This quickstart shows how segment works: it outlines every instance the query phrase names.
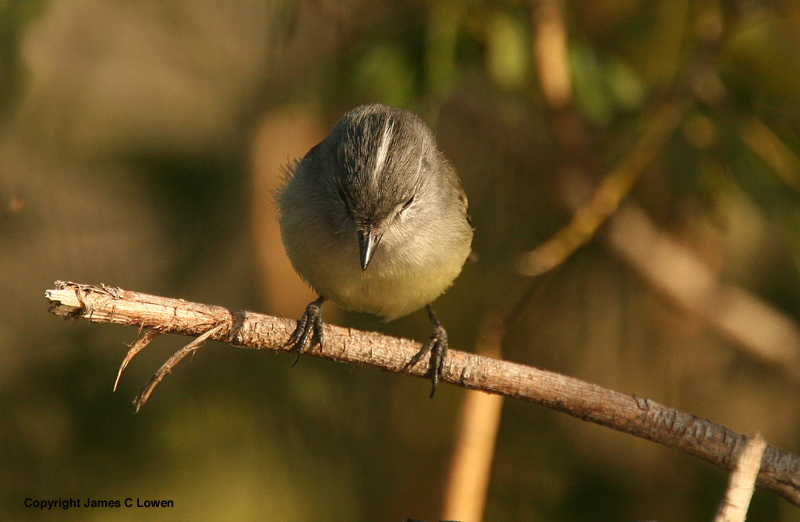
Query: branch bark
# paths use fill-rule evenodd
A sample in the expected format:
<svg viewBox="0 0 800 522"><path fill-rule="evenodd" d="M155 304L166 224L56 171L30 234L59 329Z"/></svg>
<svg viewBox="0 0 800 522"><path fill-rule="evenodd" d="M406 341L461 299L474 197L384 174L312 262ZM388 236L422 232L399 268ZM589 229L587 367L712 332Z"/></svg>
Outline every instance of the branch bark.
<svg viewBox="0 0 800 522"><path fill-rule="evenodd" d="M556 373L511 362L450 350L441 381L463 387L536 403L572 416L661 444L700 458L728 471L734 470L739 455L747 444L747 437L708 420L667 407L649 399L628 395ZM102 285L98 286L59 281L45 294L53 314L67 318L132 326L154 331L195 337L202 336L239 347L287 351L284 345L295 326L295 321L221 307L155 296ZM324 325L325 345L308 350L307 355L422 377L427 375L427 360L411 368L404 367L422 345L414 341L329 325ZM756 482L757 486L781 496L800 507L800 457L767 445ZM191 343L175 355L198 349L198 343Z"/></svg>

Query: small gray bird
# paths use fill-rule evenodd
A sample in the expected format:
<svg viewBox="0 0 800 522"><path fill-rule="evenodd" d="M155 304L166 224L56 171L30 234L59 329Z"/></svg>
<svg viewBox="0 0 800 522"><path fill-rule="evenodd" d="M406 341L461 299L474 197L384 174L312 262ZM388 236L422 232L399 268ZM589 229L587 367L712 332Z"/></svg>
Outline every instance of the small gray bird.
<svg viewBox="0 0 800 522"><path fill-rule="evenodd" d="M318 299L308 305L288 343L297 350L297 359L310 342L322 344L321 304L328 299L346 310L373 313L388 321L407 315L425 305L433 326L431 338L406 366L411 367L430 352L431 397L444 367L448 344L447 335L430 304L448 288L460 272L471 250L473 231L468 214L466 198L455 170L437 148L433 133L420 118L406 110L375 104L355 108L344 116L333 128L327 138L309 151L303 159L288 166L285 182L276 192L282 240L295 271L318 293Z"/></svg>

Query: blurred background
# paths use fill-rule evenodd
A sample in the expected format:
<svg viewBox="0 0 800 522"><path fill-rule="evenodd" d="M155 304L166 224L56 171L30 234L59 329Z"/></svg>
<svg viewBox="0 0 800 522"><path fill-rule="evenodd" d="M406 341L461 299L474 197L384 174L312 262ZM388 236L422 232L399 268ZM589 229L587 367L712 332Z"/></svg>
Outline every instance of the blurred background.
<svg viewBox="0 0 800 522"><path fill-rule="evenodd" d="M67 321L48 315L43 293L57 280L105 284L165 296L298 318L312 297L283 256L270 191L280 182L281 166L306 153L344 112L361 103L379 102L410 108L426 120L463 179L476 229L473 261L435 306L455 348L473 351L486 324L505 319L501 356L680 408L749 435L760 431L773 446L800 453L800 5L793 0L420 1L202 1L0 0L0 345L0 512L6 520L336 520L363 521L440 520L465 391L445 384L430 401L428 381L305 357L292 369L293 356L237 349L211 342L167 377L136 416L130 403L148 377L187 339L161 336L130 364L116 393L111 392L117 368L137 330ZM710 520L727 485L727 473L694 458L533 405L508 401L503 406L485 500L485 521ZM76 509L46 514L23 506L27 498L173 499L172 509ZM328 322L424 340L430 333L424 312L388 324L325 306ZM756 491L749 519L800 522L800 510L772 494Z"/></svg>

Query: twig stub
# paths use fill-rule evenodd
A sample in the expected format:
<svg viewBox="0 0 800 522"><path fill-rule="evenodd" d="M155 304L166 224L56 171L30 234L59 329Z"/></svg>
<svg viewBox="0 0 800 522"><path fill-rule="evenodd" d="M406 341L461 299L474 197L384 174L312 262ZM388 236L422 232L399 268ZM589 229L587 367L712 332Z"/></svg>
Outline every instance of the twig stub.
<svg viewBox="0 0 800 522"><path fill-rule="evenodd" d="M752 438L748 439L746 444L738 456L734 471L730 475L728 488L715 518L715 522L744 522L754 490L756 481L767 444L763 437L757 432Z"/></svg>

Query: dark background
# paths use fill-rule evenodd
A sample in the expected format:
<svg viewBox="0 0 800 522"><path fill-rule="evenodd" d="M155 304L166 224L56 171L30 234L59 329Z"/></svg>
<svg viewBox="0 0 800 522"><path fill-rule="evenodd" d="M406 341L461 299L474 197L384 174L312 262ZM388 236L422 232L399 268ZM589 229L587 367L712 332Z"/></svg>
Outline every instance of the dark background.
<svg viewBox="0 0 800 522"><path fill-rule="evenodd" d="M307 358L291 369L292 357L210 343L170 374L136 416L130 402L151 373L187 339L162 337L132 361L115 394L111 390L117 368L137 330L64 321L48 314L43 294L57 279L106 285L297 318L312 296L285 261L270 194L282 166L317 143L341 114L360 103L379 102L412 108L435 129L441 147L462 175L476 229L474 249L478 256L436 306L455 348L472 350L482 319L506 306L530 280L517 272L517 260L559 232L659 119L659 108L675 107L678 124L648 149L653 155L623 200L627 215L676 247L681 256L655 271L673 278L685 294L656 280L618 247L642 242L634 232L615 236L604 224L545 278L507 334L504 358L547 368L709 418L745 434L761 432L772 445L800 452L800 329L800 7L795 1L615 0L600 2L446 1L377 2L360 0L295 2L14 0L0 3L0 512L8 519L373 521L438 520L463 390L445 384L430 401L427 381ZM505 402L487 500L486 521L710 520L728 482L726 473L692 457L531 405ZM79 509L45 514L23 507L24 498L173 499L171 510ZM325 320L423 340L430 332L424 312L387 324L327 307ZM756 492L749 520L800 521L800 510L768 493ZM746 297L732 317L725 314L731 294L707 291L699 272ZM566 31L567 53L562 57L551 48L553 27ZM567 81L547 90L548 72L567 71ZM765 324L784 325L779 339ZM731 334L725 320L750 335Z"/></svg>

